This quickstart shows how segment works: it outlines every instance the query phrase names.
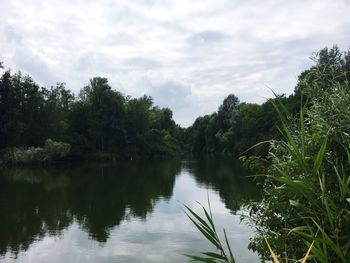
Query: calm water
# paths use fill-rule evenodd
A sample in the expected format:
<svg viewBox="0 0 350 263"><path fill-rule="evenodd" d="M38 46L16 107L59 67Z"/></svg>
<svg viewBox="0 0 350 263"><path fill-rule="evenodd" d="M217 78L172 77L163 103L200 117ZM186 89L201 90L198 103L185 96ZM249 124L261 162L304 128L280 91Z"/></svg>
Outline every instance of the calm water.
<svg viewBox="0 0 350 263"><path fill-rule="evenodd" d="M239 215L245 212L240 209L245 200L258 198L257 187L245 177L246 173L237 161L215 159L198 161L136 162L128 162L108 164L88 164L66 167L9 169L0 171L0 262L188 262L187 258L181 255L185 253L198 253L202 251L215 251L201 236L186 217L181 202L199 211L196 200L205 204L209 193L214 218L219 228L226 227L231 243L238 262L258 262L258 257L246 248L253 231L246 223L239 223Z"/></svg>

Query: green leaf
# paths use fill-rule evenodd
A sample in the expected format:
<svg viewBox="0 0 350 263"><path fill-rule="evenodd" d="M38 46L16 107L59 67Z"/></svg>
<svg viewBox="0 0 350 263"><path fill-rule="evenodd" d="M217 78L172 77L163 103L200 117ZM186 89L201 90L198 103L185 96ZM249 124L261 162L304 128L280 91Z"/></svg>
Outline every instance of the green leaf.
<svg viewBox="0 0 350 263"><path fill-rule="evenodd" d="M213 231L207 223L197 214L191 209L188 206L184 205L189 212L197 219L200 223L208 232L212 233Z"/></svg>
<svg viewBox="0 0 350 263"><path fill-rule="evenodd" d="M191 255L185 254L183 255L192 259L191 261L194 262L203 262L214 263L216 262L215 259L211 258L208 258Z"/></svg>
<svg viewBox="0 0 350 263"><path fill-rule="evenodd" d="M220 254L211 252L202 252L204 253L201 253L205 255L213 258L226 260L226 258Z"/></svg>
<svg viewBox="0 0 350 263"><path fill-rule="evenodd" d="M288 188L296 193L298 193L308 198L310 198L311 194L311 192L310 188L307 183L299 180L294 180L290 178L286 177L270 177L277 181L286 185Z"/></svg>
<svg viewBox="0 0 350 263"><path fill-rule="evenodd" d="M193 223L197 228L208 240L209 241L217 248L219 249L221 247L218 241L217 241L215 236L214 236L210 233L209 233L193 219L186 213L186 214Z"/></svg>
<svg viewBox="0 0 350 263"><path fill-rule="evenodd" d="M231 248L228 241L227 235L225 229L223 229L225 240L227 246L230 254L230 261L231 263L235 263L235 260L233 254L231 250Z"/></svg>
<svg viewBox="0 0 350 263"><path fill-rule="evenodd" d="M318 172L322 163L322 161L324 157L327 146L327 143L328 137L326 137L321 146L318 152L313 165L312 171L312 175L315 176Z"/></svg>

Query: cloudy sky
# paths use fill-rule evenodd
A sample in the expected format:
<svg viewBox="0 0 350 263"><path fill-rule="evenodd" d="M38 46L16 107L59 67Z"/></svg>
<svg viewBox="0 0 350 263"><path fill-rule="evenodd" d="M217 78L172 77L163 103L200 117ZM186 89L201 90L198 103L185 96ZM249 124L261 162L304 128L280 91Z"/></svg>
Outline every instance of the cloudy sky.
<svg viewBox="0 0 350 263"><path fill-rule="evenodd" d="M344 0L190 0L45 0L0 0L0 61L13 70L20 70L31 75L39 84L47 86L54 85L58 82L66 82L67 86L76 93L94 76L102 76L108 78L112 87L126 94L138 97L147 94L153 96L155 104L173 109L174 119L183 126L189 126L197 116L211 113L216 110L226 96L231 93L237 95L241 101L261 103L272 94L268 87L279 93L290 94L293 90L298 74L313 63L309 58L313 53L324 47L336 44L345 51L350 45L350 0Z"/></svg>

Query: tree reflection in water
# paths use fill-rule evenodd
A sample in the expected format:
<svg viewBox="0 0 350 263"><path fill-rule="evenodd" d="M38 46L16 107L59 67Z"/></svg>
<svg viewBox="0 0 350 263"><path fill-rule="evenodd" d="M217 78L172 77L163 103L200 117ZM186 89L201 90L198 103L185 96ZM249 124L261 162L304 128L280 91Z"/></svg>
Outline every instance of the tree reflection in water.
<svg viewBox="0 0 350 263"><path fill-rule="evenodd" d="M70 167L22 168L2 169L0 175L0 207L1 211L0 224L0 256L10 252L15 258L22 251L26 251L32 243L48 235L53 236L63 236L63 231L75 222L94 240L103 243L107 241L113 229L123 221L135 218L146 220L148 215L152 212L157 201L161 199L168 199L172 197L176 176L183 171L188 171L200 185L204 185L218 192L225 205L233 214L237 211L245 200L259 197L255 185L243 178L247 173L240 164L231 160L215 159L197 161L125 162L119 162L111 164L93 164L75 165Z"/></svg>
<svg viewBox="0 0 350 263"><path fill-rule="evenodd" d="M27 250L30 244L46 235L60 235L75 219L83 229L88 232L91 238L100 242L106 242L112 228L120 224L122 220L131 216L143 219L151 212L158 198L171 198L176 176L182 167L180 162L140 163L134 162L103 165L86 165L77 167L53 168L23 168L2 170L0 178L0 207L2 216L0 218L0 254L11 253L15 256L22 250Z"/></svg>

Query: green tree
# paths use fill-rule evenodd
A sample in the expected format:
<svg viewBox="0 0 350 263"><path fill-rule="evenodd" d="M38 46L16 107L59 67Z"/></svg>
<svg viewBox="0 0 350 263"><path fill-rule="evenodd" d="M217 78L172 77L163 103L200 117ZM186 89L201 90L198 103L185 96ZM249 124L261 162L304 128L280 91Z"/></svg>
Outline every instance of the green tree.
<svg viewBox="0 0 350 263"><path fill-rule="evenodd" d="M108 151L113 152L117 152L123 149L125 141L125 97L120 93L111 89L106 78L96 77L90 80L90 84L82 89L80 96L81 103L85 106L79 109L84 109L87 111L88 133L88 139L92 141L96 149L102 152Z"/></svg>
<svg viewBox="0 0 350 263"><path fill-rule="evenodd" d="M240 102L238 98L235 95L231 94L225 98L223 102L220 106L218 110L218 119L222 130L225 131L229 128L230 125L229 120L231 116L232 112L234 112L238 107Z"/></svg>

